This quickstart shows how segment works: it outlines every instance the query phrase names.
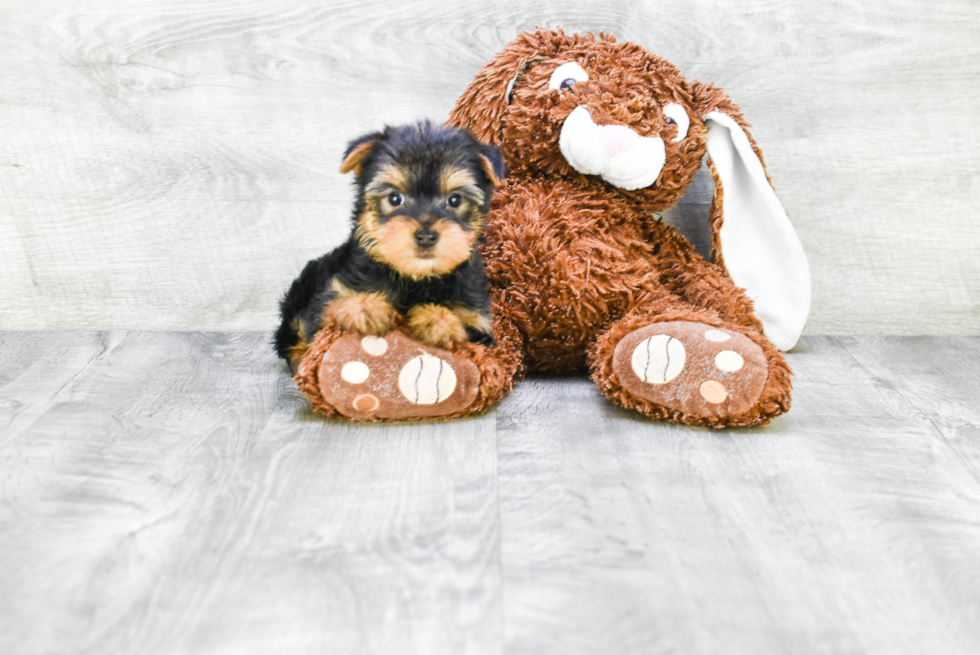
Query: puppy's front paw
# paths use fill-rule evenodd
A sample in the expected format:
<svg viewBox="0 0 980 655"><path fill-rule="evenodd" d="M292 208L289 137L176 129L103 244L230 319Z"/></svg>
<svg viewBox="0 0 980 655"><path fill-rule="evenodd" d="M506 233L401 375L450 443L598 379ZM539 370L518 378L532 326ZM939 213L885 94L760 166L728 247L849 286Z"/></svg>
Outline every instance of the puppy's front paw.
<svg viewBox="0 0 980 655"><path fill-rule="evenodd" d="M363 335L382 335L390 331L394 325L396 313L394 309L382 293L351 293L336 299L327 306L324 313L324 324L333 324L345 331L353 332Z"/></svg>
<svg viewBox="0 0 980 655"><path fill-rule="evenodd" d="M467 329L462 319L450 309L436 304L423 304L411 308L408 313L407 329L414 338L425 344L438 347L443 347L453 343L467 342L468 338Z"/></svg>

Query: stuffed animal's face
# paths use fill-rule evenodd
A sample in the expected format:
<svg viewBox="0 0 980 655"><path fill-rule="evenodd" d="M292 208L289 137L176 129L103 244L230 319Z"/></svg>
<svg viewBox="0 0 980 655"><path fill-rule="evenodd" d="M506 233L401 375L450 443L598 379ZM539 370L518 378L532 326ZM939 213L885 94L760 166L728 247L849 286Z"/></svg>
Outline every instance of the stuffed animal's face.
<svg viewBox="0 0 980 655"><path fill-rule="evenodd" d="M475 106L464 107L465 95L453 116L490 110L494 124L480 136L502 148L511 168L535 175L554 175L567 178L586 177L582 182L588 185L608 185L650 205L667 206L677 199L692 179L705 152L703 122L693 108L692 87L671 63L632 43L617 43L612 37L567 34L544 30L526 34L497 57L492 70L496 78L477 79L474 84L488 84L470 99ZM505 90L500 82L508 76Z"/></svg>
<svg viewBox="0 0 980 655"><path fill-rule="evenodd" d="M803 329L810 305L810 274L803 248L768 178L762 157L738 108L720 87L683 78L674 65L631 42L617 43L611 35L575 34L545 29L520 33L478 72L451 112L449 124L469 129L477 138L501 149L515 178L562 180L561 192L613 206L625 198L634 206L604 215L629 221L642 231L650 212L668 208L680 198L708 154L715 190L708 221L712 231L712 257L750 297L771 341L783 350L793 346ZM567 219L589 221L570 204L564 210Z"/></svg>

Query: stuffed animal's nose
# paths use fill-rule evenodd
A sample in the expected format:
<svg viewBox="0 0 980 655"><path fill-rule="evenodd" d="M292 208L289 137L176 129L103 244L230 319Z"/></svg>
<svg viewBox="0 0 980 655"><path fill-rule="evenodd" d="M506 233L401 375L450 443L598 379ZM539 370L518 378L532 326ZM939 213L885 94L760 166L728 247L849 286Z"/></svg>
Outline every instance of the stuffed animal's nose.
<svg viewBox="0 0 980 655"><path fill-rule="evenodd" d="M422 227L417 230L414 235L414 240L419 246L426 247L431 247L438 241L439 235L436 231Z"/></svg>
<svg viewBox="0 0 980 655"><path fill-rule="evenodd" d="M600 140L609 157L612 157L623 152L629 151L640 138L638 134L626 126L614 125L610 126L603 126L600 130Z"/></svg>

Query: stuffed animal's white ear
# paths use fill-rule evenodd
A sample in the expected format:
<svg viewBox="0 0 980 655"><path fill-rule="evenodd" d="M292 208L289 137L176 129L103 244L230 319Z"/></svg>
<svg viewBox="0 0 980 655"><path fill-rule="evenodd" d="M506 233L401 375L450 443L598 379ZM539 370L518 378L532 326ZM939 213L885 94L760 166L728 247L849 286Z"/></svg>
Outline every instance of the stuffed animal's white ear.
<svg viewBox="0 0 980 655"><path fill-rule="evenodd" d="M796 344L803 330L811 306L811 278L807 258L797 234L768 180L764 167L742 127L728 115L716 111L706 114L707 148L715 177L715 211L720 213L716 247L731 278L753 300L756 316L762 321L767 338L780 350L788 350Z"/></svg>

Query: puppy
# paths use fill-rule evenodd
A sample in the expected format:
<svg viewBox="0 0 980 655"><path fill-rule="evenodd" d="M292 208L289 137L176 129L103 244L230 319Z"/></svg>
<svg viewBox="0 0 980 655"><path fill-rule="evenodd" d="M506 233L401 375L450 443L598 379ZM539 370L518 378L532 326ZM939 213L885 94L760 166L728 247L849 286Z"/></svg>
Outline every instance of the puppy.
<svg viewBox="0 0 980 655"><path fill-rule="evenodd" d="M423 343L437 347L467 340L489 345L493 343L487 283L477 246L495 188L508 172L498 149L482 144L463 129L431 125L428 121L365 135L348 145L340 171L355 173L356 196L352 234L346 243L323 257L309 262L280 302L281 324L275 336L275 350L294 370L317 331L326 326L365 335L381 335L392 329L398 313L404 315L406 332Z"/></svg>

